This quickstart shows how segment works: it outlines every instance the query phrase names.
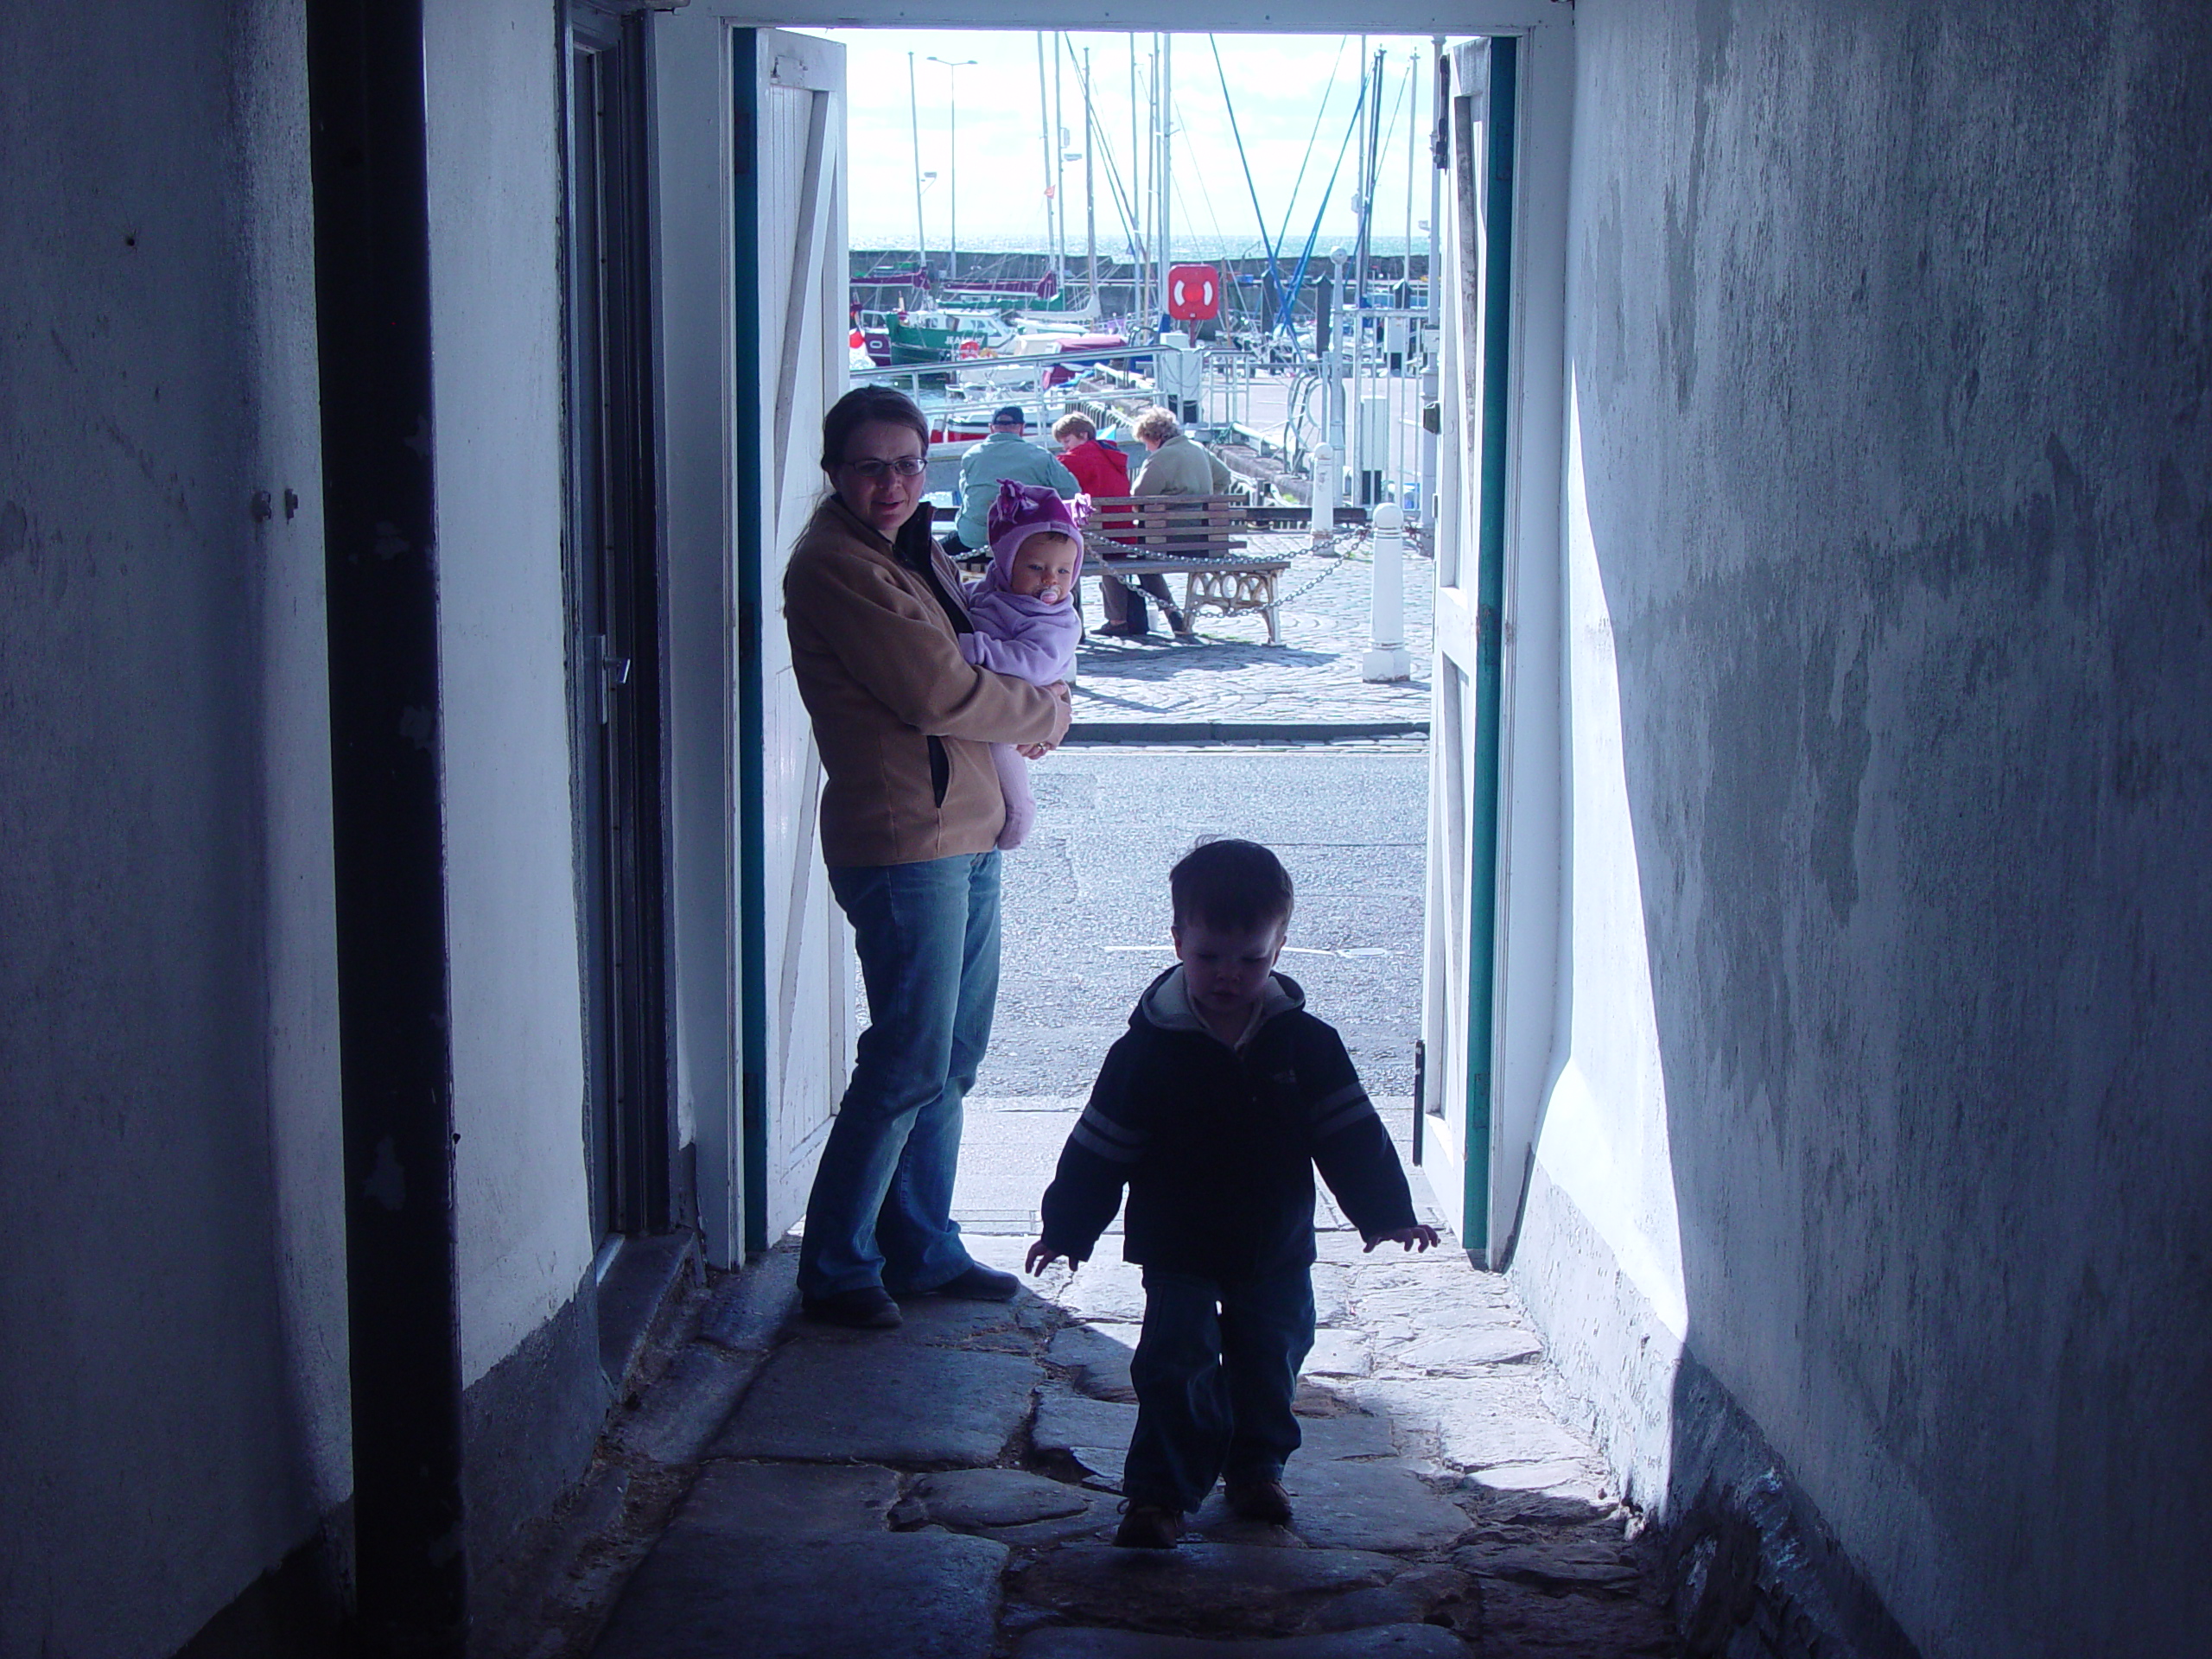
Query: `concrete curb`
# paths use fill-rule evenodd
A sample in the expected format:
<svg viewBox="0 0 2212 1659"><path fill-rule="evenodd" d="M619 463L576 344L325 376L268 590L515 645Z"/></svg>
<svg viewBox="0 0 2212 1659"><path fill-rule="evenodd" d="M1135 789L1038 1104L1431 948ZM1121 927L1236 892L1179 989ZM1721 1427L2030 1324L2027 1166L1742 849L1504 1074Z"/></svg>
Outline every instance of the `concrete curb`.
<svg viewBox="0 0 2212 1659"><path fill-rule="evenodd" d="M1363 722L1165 721L1086 721L1070 726L1063 745L1171 745L1205 742L1273 742L1319 744L1339 741L1429 735L1429 721L1425 720Z"/></svg>

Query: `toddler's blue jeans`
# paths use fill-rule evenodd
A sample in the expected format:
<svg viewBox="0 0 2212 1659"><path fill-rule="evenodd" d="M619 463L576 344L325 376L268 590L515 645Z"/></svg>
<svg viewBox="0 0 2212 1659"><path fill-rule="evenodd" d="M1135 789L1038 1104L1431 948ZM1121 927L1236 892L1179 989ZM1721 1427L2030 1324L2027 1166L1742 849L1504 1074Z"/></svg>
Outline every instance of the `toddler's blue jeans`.
<svg viewBox="0 0 2212 1659"><path fill-rule="evenodd" d="M1220 1477L1237 1484L1280 1478L1284 1461L1301 1443L1300 1431L1292 1410L1299 1369L1313 1345L1315 1314L1309 1265L1301 1264L1262 1278L1233 1282L1148 1267L1144 1271L1146 1313L1130 1372L1140 1409L1125 1465L1123 1489L1128 1500L1188 1512L1198 1508Z"/></svg>

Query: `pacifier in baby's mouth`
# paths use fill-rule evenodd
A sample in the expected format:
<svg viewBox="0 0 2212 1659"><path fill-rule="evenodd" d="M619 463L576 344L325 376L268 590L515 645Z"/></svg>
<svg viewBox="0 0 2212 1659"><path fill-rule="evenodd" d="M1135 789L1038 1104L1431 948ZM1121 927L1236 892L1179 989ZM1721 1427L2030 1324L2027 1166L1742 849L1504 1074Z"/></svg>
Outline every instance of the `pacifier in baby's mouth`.
<svg viewBox="0 0 2212 1659"><path fill-rule="evenodd" d="M1038 589L1037 596L1041 601L1048 603L1058 601L1063 595L1057 586L1049 584Z"/></svg>

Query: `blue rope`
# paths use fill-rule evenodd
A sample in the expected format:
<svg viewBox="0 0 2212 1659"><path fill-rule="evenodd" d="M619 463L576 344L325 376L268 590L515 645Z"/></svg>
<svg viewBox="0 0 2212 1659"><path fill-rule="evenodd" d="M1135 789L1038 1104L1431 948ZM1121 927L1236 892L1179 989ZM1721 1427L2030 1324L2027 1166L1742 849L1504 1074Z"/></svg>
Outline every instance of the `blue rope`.
<svg viewBox="0 0 2212 1659"><path fill-rule="evenodd" d="M1361 95L1353 112L1331 175L1330 180L1293 276L1290 292L1286 302L1285 316L1289 315L1303 285L1305 276L1329 201L1332 197L1343 161L1351 138L1357 130L1367 97L1366 77L1363 75Z"/></svg>
<svg viewBox="0 0 2212 1659"><path fill-rule="evenodd" d="M1276 315L1270 332L1283 326L1282 283L1277 264L1275 243L1270 238L1249 163L1224 67L1214 35L1207 36L1224 94L1224 105L1254 209L1267 262L1267 276L1269 289L1276 300ZM1296 337L1294 330L1292 337L1295 346Z"/></svg>

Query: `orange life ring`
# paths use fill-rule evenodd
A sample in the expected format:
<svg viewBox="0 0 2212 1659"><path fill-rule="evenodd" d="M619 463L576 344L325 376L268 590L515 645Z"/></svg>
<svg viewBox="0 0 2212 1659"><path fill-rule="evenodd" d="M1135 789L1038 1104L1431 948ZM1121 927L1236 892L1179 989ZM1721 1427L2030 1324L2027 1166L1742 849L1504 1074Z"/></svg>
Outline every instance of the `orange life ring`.
<svg viewBox="0 0 2212 1659"><path fill-rule="evenodd" d="M957 357L963 360L971 360L981 357L981 346L977 340L971 338L963 340L958 346Z"/></svg>

